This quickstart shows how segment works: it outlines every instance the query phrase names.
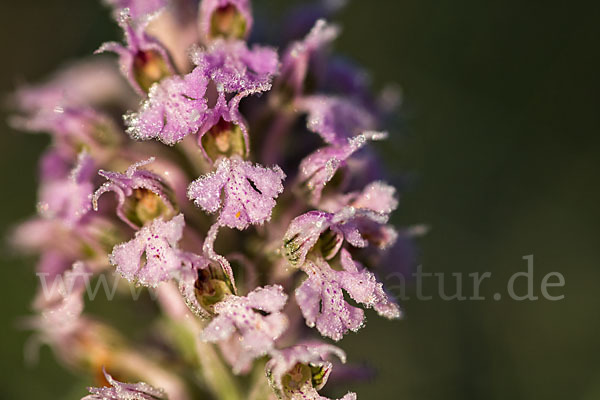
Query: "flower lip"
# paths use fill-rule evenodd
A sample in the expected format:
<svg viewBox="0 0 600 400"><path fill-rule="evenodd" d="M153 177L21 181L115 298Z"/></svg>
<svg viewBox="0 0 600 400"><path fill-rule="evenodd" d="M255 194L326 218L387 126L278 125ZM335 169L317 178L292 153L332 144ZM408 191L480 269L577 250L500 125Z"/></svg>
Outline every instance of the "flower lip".
<svg viewBox="0 0 600 400"><path fill-rule="evenodd" d="M174 201L172 191L160 176L148 170L141 168L155 161L154 157L130 165L124 173L100 170L98 174L108 180L94 193L92 200L94 210L98 211L98 200L105 193L111 191L115 192L118 202L116 212L120 219L136 230L148 222L159 216L171 219L177 212L177 206Z"/></svg>
<svg viewBox="0 0 600 400"><path fill-rule="evenodd" d="M182 76L177 75L165 78L151 87L147 97L138 111L129 113L124 117L129 135L136 140L157 139L168 145L174 145L190 134L198 134L200 143L203 135L221 120L233 123L242 130L246 155L249 149L249 140L246 125L238 109L240 101L247 96L269 90L271 86L271 80L278 68L277 54L273 49L256 46L249 50L243 41L224 41L220 39L212 42L208 49L202 50L196 48L191 51L191 57L196 66L189 74Z"/></svg>
<svg viewBox="0 0 600 400"><path fill-rule="evenodd" d="M110 386L98 388L88 387L88 391L92 393L81 400L162 400L166 400L167 396L162 389L158 389L144 382L141 382L133 384L120 382L113 378L103 366L103 373L106 380Z"/></svg>
<svg viewBox="0 0 600 400"><path fill-rule="evenodd" d="M314 205L318 204L326 185L331 181L336 173L346 162L348 158L366 145L368 141L377 141L387 138L387 132L366 131L361 134L346 139L337 144L330 145L319 149L310 154L301 161L299 179L310 191L310 202Z"/></svg>
<svg viewBox="0 0 600 400"><path fill-rule="evenodd" d="M114 42L106 42L94 53L113 52L118 55L121 71L131 85L140 95L145 96L152 85L175 73L169 54L159 41L147 34L145 30L151 18L144 18L134 26L128 8L122 10L117 19L119 26L124 30L126 45Z"/></svg>
<svg viewBox="0 0 600 400"><path fill-rule="evenodd" d="M116 267L118 273L128 280L142 286L155 287L160 283L170 279L180 270L183 263L178 247L178 243L183 234L184 222L183 214L180 214L169 221L165 221L161 218L156 219L137 232L132 240L115 246L109 257L110 263Z"/></svg>
<svg viewBox="0 0 600 400"><path fill-rule="evenodd" d="M224 300L214 305L214 310L217 315L204 330L202 334L203 341L218 342L226 340L235 334L239 334L244 359L253 359L265 355L274 348L274 343L283 333L289 324L287 318L281 311L287 300L287 296L280 285L274 285L256 288L246 296L242 297L234 295L226 296ZM238 364L243 365L244 361Z"/></svg>
<svg viewBox="0 0 600 400"><path fill-rule="evenodd" d="M274 351L271 359L266 365L266 371L269 382L278 396L287 399L296 399L301 393L305 398L314 399L324 399L316 392L324 387L332 370L333 364L328 360L330 355L336 355L344 364L346 360L346 354L339 348L332 345L316 342L309 342L280 350ZM355 398L350 395L350 397L344 397L345 400Z"/></svg>
<svg viewBox="0 0 600 400"><path fill-rule="evenodd" d="M272 210L275 205L275 200L283 190L282 182L286 175L279 167L265 168L243 160L237 156L230 158L223 158L218 161L216 170L193 181L188 188L188 197L199 207L210 213L220 210L219 223L223 225L241 230L245 229L251 224L262 224L270 219Z"/></svg>

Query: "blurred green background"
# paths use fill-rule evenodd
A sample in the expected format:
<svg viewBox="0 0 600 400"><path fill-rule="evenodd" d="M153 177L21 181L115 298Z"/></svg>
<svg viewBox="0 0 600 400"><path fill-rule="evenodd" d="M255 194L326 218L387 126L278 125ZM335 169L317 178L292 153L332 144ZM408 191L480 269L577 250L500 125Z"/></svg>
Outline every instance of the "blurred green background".
<svg viewBox="0 0 600 400"><path fill-rule="evenodd" d="M428 272L492 272L493 278L481 285L486 301L405 301L405 320L391 323L370 315L366 328L340 342L353 361L370 361L379 374L373 381L348 385L363 399L600 399L600 300L599 185L600 117L599 2L441 0L353 1L338 17L345 31L335 48L371 70L376 87L390 81L401 84L404 95L402 121L389 145L380 147L395 174L410 173L412 184L404 195L395 221L399 224L424 222L433 229L420 242L422 267ZM19 0L0 3L0 90L7 94L18 82L38 80L67 60L91 53L102 41L120 37L105 8L91 0ZM3 251L1 267L0 399L79 399L82 382L57 365L48 349L42 350L39 365L28 367L23 364L23 347L29 333L16 330L17 319L27 314L35 283L31 265ZM0 139L0 167L3 191L0 221L3 230L34 212L36 159L47 142L40 136L17 134L3 124ZM491 294L504 291L509 276L526 268L522 256L534 254L536 292L545 273L558 270L565 276L566 286L554 292L566 295L563 301L519 302L507 299L494 301ZM424 292L434 293L438 283L426 279ZM276 1L255 0L255 8L275 6Z"/></svg>

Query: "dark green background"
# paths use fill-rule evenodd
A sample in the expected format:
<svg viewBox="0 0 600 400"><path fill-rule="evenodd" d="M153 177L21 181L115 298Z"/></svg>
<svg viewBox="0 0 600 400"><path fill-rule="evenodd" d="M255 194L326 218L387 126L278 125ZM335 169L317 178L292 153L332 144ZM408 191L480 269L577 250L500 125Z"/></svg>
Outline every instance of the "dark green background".
<svg viewBox="0 0 600 400"><path fill-rule="evenodd" d="M395 218L398 223L425 222L433 229L420 243L424 268L427 272L492 272L494 277L483 285L481 293L490 299L481 302L406 301L404 321L389 323L370 314L366 329L341 341L353 361L370 360L380 374L372 383L350 383L361 399L600 399L599 236L599 71L599 2L464 0L443 1L421 0L377 1L353 0L339 18L345 30L336 48L371 69L376 85L391 81L401 84L405 98L402 127L393 131L391 144L380 147L396 176L409 171L414 179ZM88 54L106 39L119 37L105 9L90 0L52 1L3 1L0 7L0 90L6 94L20 79L34 80L46 75L63 61ZM47 348L42 351L39 365L25 368L22 353L27 334L16 330L17 318L26 314L35 284L31 266L5 252L1 267L0 399L79 399L82 383L58 366ZM0 138L0 170L2 174L2 201L0 220L3 230L35 210L35 161L46 142L42 137L18 134L3 126ZM504 292L508 276L526 268L522 256L534 253L536 288L546 272L560 271L566 278L563 301L522 302L491 299L493 292ZM255 1L256 8L273 6L277 1ZM425 284L425 292L435 292L434 281Z"/></svg>

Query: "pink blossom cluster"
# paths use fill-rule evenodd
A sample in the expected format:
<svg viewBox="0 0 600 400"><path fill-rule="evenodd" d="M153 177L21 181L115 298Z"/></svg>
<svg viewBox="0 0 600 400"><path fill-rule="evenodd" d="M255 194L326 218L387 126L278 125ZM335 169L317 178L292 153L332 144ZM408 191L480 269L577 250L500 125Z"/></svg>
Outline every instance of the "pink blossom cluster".
<svg viewBox="0 0 600 400"><path fill-rule="evenodd" d="M380 162L370 147L388 136L380 130L392 105L373 95L364 72L330 53L340 28L324 20L336 12L335 2L315 3L295 12L282 28L275 47L248 43L251 32L255 41L269 40L265 30L256 32L250 0L106 0L124 34L123 41L102 44L94 56L63 69L45 83L18 88L13 98L18 110L11 122L24 131L49 133L53 142L40 159L38 215L16 227L13 240L17 247L39 255L38 273L64 283L36 296L31 324L37 338L53 347L59 359L72 368L90 373L99 383L85 399L191 399L202 392L219 399L326 399L320 393L335 366L343 384L345 353L327 340L337 341L365 326L365 308L391 320L401 317L401 311L378 277L378 263L398 239L398 233L388 222L398 203L396 190L385 182ZM164 321L154 334L160 338L161 350L129 342L126 334L85 311L83 274L99 276L114 273L123 278L123 283L152 289L160 311L148 318ZM348 391L343 400L355 399L357 395Z"/></svg>

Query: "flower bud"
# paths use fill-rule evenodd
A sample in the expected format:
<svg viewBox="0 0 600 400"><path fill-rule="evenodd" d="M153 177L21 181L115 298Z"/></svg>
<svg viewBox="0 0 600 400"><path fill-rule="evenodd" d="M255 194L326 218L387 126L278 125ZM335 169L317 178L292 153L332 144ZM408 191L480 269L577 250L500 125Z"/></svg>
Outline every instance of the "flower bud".
<svg viewBox="0 0 600 400"><path fill-rule="evenodd" d="M250 2L249 0L205 0L201 2L199 17L199 26L201 35L207 43L217 38L233 39L243 39L247 37L252 27L253 21Z"/></svg>
<svg viewBox="0 0 600 400"><path fill-rule="evenodd" d="M217 8L212 15L210 26L210 37L213 38L219 37L234 38L242 38L246 35L247 25L246 20L244 17L234 5L230 4Z"/></svg>
<svg viewBox="0 0 600 400"><path fill-rule="evenodd" d="M162 198L154 192L144 188L139 188L133 190L133 196L127 197L123 205L124 213L127 219L135 225L140 227L149 222L159 217L163 217L166 221L176 215L176 211L172 208L166 205Z"/></svg>
<svg viewBox="0 0 600 400"><path fill-rule="evenodd" d="M221 268L216 268L209 264L208 268L198 270L197 280L194 282L195 295L198 302L205 310L212 314L214 314L213 306L223 300L225 297L234 293L234 291L230 281L223 272Z"/></svg>
<svg viewBox="0 0 600 400"><path fill-rule="evenodd" d="M148 92L152 85L171 75L171 71L167 62L159 52L152 50L139 50L135 55L133 59L133 71L134 79L145 92Z"/></svg>
<svg viewBox="0 0 600 400"><path fill-rule="evenodd" d="M246 146L244 134L240 126L233 122L228 122L221 118L217 124L210 129L207 133L203 135L201 140L202 146L209 158L214 162L221 156L229 158L234 155L238 155L243 158L246 156Z"/></svg>
<svg viewBox="0 0 600 400"><path fill-rule="evenodd" d="M108 180L94 193L92 200L94 209L98 210L98 200L102 194L111 191L116 193L118 202L117 207L117 216L134 229L138 229L159 216L168 221L178 213L178 209L173 192L161 176L145 169L140 168L154 161L154 157L140 162L132 164L125 173L100 170L99 174Z"/></svg>

